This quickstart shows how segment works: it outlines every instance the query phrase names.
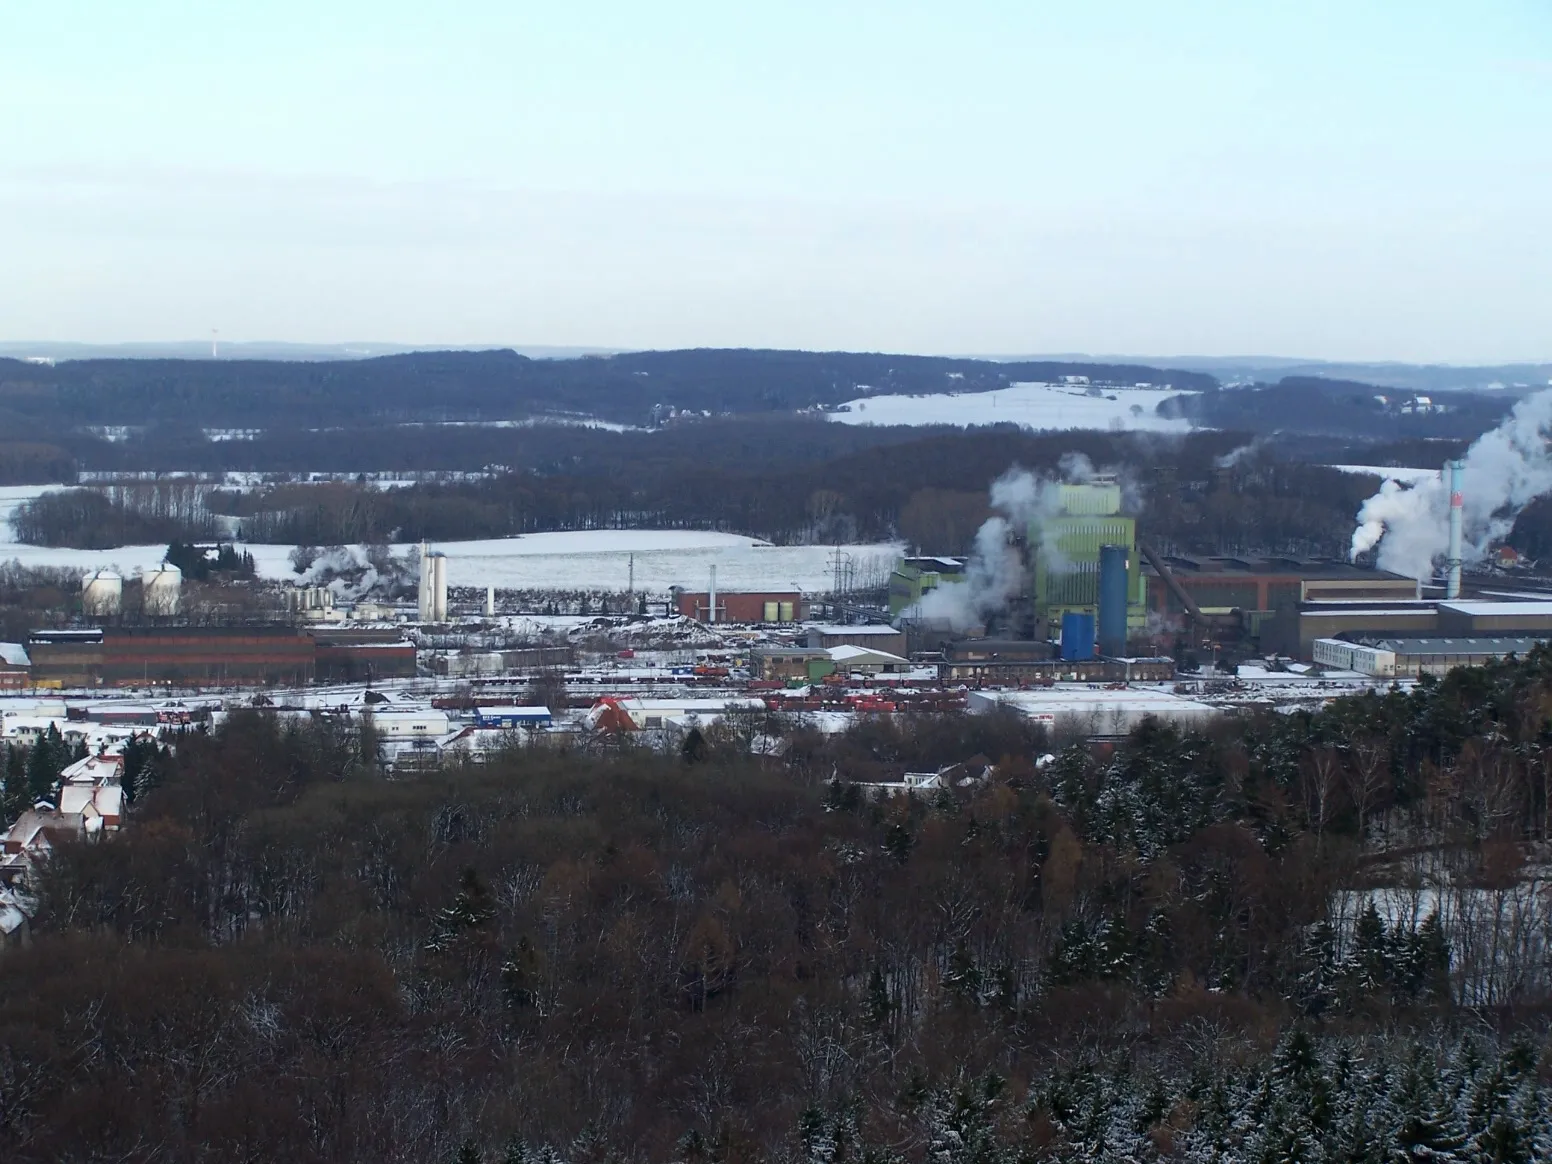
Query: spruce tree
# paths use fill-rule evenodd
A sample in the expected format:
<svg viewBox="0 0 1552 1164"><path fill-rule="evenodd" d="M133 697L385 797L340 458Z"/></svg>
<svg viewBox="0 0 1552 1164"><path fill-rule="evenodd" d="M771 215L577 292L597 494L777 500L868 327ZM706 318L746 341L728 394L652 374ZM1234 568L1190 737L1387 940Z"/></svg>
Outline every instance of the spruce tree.
<svg viewBox="0 0 1552 1164"><path fill-rule="evenodd" d="M7 825L16 819L28 806L29 787L27 757L23 749L13 745L7 745L3 781L0 785L0 820Z"/></svg>
<svg viewBox="0 0 1552 1164"><path fill-rule="evenodd" d="M33 803L53 797L55 785L64 766L67 753L66 746L55 725L51 723L46 734L31 747L28 758L27 779L29 800Z"/></svg>
<svg viewBox="0 0 1552 1164"><path fill-rule="evenodd" d="M885 979L880 968L875 965L870 973L865 1008L865 1021L870 1030L883 1031L888 1025L890 1016L894 1008Z"/></svg>

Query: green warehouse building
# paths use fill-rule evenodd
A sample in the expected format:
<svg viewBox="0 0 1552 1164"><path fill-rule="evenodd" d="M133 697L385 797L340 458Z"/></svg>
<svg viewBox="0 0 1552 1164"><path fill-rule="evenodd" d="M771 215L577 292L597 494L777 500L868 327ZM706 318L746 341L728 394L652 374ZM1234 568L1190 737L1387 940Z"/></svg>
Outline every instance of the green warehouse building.
<svg viewBox="0 0 1552 1164"><path fill-rule="evenodd" d="M919 601L922 596L941 585L958 583L964 580L965 559L952 557L925 556L902 558L896 565L889 580L888 606L891 616L896 616Z"/></svg>
<svg viewBox="0 0 1552 1164"><path fill-rule="evenodd" d="M1145 583L1140 566L1135 519L1122 513L1123 499L1119 483L1112 477L1101 476L1084 483L1059 485L1054 511L1035 518L1024 533L1029 575L1021 614L1010 611L1013 623L1039 639L1059 636L1063 613L1098 614L1100 547L1110 544L1125 547L1127 558L1127 624L1129 632L1140 631L1146 624ZM936 587L965 581L963 559L934 557L906 557L898 562L889 581L889 610L896 616Z"/></svg>
<svg viewBox="0 0 1552 1164"><path fill-rule="evenodd" d="M1053 637L1059 634L1062 617L1067 612L1097 614L1099 598L1099 562L1101 545L1123 546L1127 552L1127 630L1140 631L1146 624L1145 583L1140 567L1135 518L1122 514L1122 489L1114 478L1101 476L1081 484L1061 484L1058 512L1032 520L1027 538L1032 562L1030 596L1033 602L1038 633Z"/></svg>

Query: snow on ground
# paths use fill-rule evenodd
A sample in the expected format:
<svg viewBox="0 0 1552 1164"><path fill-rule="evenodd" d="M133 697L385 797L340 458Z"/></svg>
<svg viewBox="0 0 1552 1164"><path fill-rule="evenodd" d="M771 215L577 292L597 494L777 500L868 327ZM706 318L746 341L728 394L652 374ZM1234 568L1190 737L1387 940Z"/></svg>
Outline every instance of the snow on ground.
<svg viewBox="0 0 1552 1164"><path fill-rule="evenodd" d="M1166 389L1101 387L1096 397L1084 386L1020 383L1001 389L980 393L872 396L850 401L828 416L829 420L851 424L923 426L940 424L962 426L1014 423L1033 430L1141 430L1161 432L1187 432L1193 426L1186 420L1160 417L1155 410L1162 401L1190 394Z"/></svg>
<svg viewBox="0 0 1552 1164"><path fill-rule="evenodd" d="M62 485L30 485L0 486L0 543L8 543L14 535L11 526L11 518L16 509L23 503L46 493L66 488ZM0 554L5 560L9 560L10 554Z"/></svg>
<svg viewBox="0 0 1552 1164"><path fill-rule="evenodd" d="M434 543L433 548L448 555L448 585L533 590L625 590L630 583L630 562L634 556L636 590L660 593L675 585L705 591L714 564L719 589L821 592L831 590L834 546L776 546L745 536L710 532L629 530L556 532L490 540ZM8 528L0 531L0 563L18 559L24 566L66 566L81 572L110 567L126 575L161 563L164 545L119 547L106 550L78 550L30 546L13 542ZM896 544L847 545L857 581L883 580L902 548ZM290 545L244 544L262 577L294 581ZM414 552L414 545L402 544L391 547L396 555Z"/></svg>
<svg viewBox="0 0 1552 1164"><path fill-rule="evenodd" d="M827 591L832 588L833 546L775 546L741 535L688 531L628 531L557 532L483 541L437 543L433 548L447 554L449 586L495 586L501 589L589 589L625 591L630 582L632 556L636 590L662 592L675 585L694 590L707 590L711 566L715 565L720 590L778 590ZM902 549L897 545L887 543L845 547L855 564L855 576L862 581L877 573L881 581ZM282 548L280 570L272 572L265 560L272 547L248 547L260 558L259 569L268 576L283 577L289 575L288 546ZM395 546L395 553L412 549Z"/></svg>
<svg viewBox="0 0 1552 1164"><path fill-rule="evenodd" d="M1389 467L1354 465L1332 465L1328 467L1344 473L1375 476L1384 479L1392 479L1407 485L1415 485L1425 480L1437 480L1440 475L1440 469L1425 469L1406 467Z"/></svg>

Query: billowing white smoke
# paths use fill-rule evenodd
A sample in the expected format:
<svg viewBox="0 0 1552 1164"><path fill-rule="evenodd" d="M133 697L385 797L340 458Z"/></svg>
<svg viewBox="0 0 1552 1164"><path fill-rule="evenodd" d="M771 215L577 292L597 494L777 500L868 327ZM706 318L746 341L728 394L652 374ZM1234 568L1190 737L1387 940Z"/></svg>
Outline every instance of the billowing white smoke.
<svg viewBox="0 0 1552 1164"><path fill-rule="evenodd" d="M1228 453L1215 458L1214 462L1215 468L1224 469L1236 467L1242 462L1253 458L1259 454L1265 442L1259 437L1249 443L1235 448Z"/></svg>
<svg viewBox="0 0 1552 1164"><path fill-rule="evenodd" d="M988 616L1004 608L1025 586L1025 569L1018 549L1009 543L1010 533L1027 531L1036 519L1061 512L1060 483L1014 468L997 479L990 488L990 503L996 514L983 523L974 540L963 583L942 585L926 593L922 599L903 613L902 618L949 625L957 633L985 623ZM1066 480L1081 481L1093 477L1093 465L1081 454L1067 454L1060 463ZM1037 548L1054 570L1060 567L1056 546L1043 544Z"/></svg>
<svg viewBox="0 0 1552 1164"><path fill-rule="evenodd" d="M1499 427L1477 438L1464 457L1463 484L1464 557L1468 562L1481 559L1492 544L1507 535L1518 513L1533 499L1552 491L1552 459L1547 446L1552 436L1552 389L1524 398ZM1433 576L1435 560L1448 553L1448 483L1440 478L1426 478L1409 488L1391 479L1360 508L1350 550L1352 558L1379 545L1378 566L1425 582Z"/></svg>

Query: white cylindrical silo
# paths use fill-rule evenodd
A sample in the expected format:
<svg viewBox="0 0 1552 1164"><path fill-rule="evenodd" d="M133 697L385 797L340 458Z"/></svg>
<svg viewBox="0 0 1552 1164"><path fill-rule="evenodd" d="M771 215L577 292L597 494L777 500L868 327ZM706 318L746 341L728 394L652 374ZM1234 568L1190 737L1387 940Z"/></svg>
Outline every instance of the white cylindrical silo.
<svg viewBox="0 0 1552 1164"><path fill-rule="evenodd" d="M443 553L432 554L433 574L433 622L446 622L448 615L447 590L448 586L447 571L447 558Z"/></svg>
<svg viewBox="0 0 1552 1164"><path fill-rule="evenodd" d="M100 570L82 579L82 611L86 616L110 616L120 614L122 607L122 577L111 570Z"/></svg>
<svg viewBox="0 0 1552 1164"><path fill-rule="evenodd" d="M182 573L180 568L164 561L160 566L142 573L142 608L145 616L162 617L177 615L180 606Z"/></svg>
<svg viewBox="0 0 1552 1164"><path fill-rule="evenodd" d="M423 623L433 622L433 568L430 555L426 543L422 542L420 547L419 580L417 594L419 621Z"/></svg>

